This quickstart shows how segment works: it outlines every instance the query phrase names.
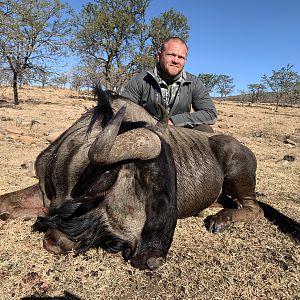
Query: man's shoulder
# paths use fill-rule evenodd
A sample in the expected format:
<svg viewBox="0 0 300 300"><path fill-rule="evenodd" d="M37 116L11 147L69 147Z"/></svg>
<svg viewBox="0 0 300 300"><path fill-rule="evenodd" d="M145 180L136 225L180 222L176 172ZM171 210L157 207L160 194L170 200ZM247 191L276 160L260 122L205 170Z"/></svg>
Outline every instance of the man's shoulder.
<svg viewBox="0 0 300 300"><path fill-rule="evenodd" d="M186 80L192 81L196 81L200 80L201 81L199 77L195 75L188 72L185 72L186 76Z"/></svg>
<svg viewBox="0 0 300 300"><path fill-rule="evenodd" d="M133 84L136 85L136 84L144 86L146 85L153 84L154 81L156 80L155 77L153 70L149 69L136 74L136 75L133 76L129 82L129 84Z"/></svg>
<svg viewBox="0 0 300 300"><path fill-rule="evenodd" d="M147 70L141 71L141 72L134 75L133 78L139 79L143 79L148 76L150 76L155 77L153 69L149 69Z"/></svg>
<svg viewBox="0 0 300 300"><path fill-rule="evenodd" d="M192 90L196 92L197 93L202 92L206 90L206 88L204 84L200 78L200 77L190 73L186 72L186 75L185 82L189 82L191 85Z"/></svg>

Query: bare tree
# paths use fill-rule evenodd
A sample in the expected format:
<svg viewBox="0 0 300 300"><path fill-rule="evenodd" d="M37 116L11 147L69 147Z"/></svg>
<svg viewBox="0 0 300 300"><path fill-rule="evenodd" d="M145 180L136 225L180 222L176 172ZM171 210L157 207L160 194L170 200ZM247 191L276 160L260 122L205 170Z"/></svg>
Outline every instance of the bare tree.
<svg viewBox="0 0 300 300"><path fill-rule="evenodd" d="M61 88L65 88L67 84L69 81L69 76L65 74L62 74L58 76L53 79L54 84Z"/></svg>
<svg viewBox="0 0 300 300"><path fill-rule="evenodd" d="M272 75L268 76L265 73L262 77L262 82L275 93L276 97L276 111L278 110L280 99L282 99L284 95L288 95L292 93L295 89L297 82L299 82L299 75L294 71L291 69L295 66L289 64L285 67L284 67L279 70L272 70Z"/></svg>
<svg viewBox="0 0 300 300"><path fill-rule="evenodd" d="M235 87L235 86L233 83L233 78L227 75L218 75L215 91L220 94L221 97L225 97L232 93Z"/></svg>
<svg viewBox="0 0 300 300"><path fill-rule="evenodd" d="M217 74L203 73L202 73L197 76L201 79L201 80L205 86L208 90L210 92L214 89L218 81L218 76Z"/></svg>
<svg viewBox="0 0 300 300"><path fill-rule="evenodd" d="M55 64L54 59L65 54L66 37L70 32L70 28L69 23L64 14L69 12L68 7L59 0L8 0L0 3L0 57L6 62L6 67L12 74L13 80L14 103L19 105L18 90L18 84L19 80L25 73L29 69L44 72L47 68L46 63L51 60L51 65Z"/></svg>
<svg viewBox="0 0 300 300"><path fill-rule="evenodd" d="M264 93L266 90L266 86L262 84L248 84L248 89L251 95L251 99L252 103L259 102L259 101L261 97Z"/></svg>

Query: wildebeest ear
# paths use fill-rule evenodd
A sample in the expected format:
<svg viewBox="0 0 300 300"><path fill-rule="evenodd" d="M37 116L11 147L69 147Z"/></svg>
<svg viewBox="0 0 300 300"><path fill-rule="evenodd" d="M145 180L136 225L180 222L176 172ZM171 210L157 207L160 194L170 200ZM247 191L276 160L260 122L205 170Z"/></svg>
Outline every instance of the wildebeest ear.
<svg viewBox="0 0 300 300"><path fill-rule="evenodd" d="M156 133L160 136L164 138L166 141L166 135L165 137L166 130L168 127L168 123L169 117L167 112L165 108L160 104L157 105L159 113L160 116L158 122L154 125L150 125L146 128Z"/></svg>
<svg viewBox="0 0 300 300"><path fill-rule="evenodd" d="M168 127L168 123L169 117L167 112L165 108L160 104L158 104L159 117L159 121L157 123L154 127L154 130L156 130L162 133L164 133L167 127Z"/></svg>

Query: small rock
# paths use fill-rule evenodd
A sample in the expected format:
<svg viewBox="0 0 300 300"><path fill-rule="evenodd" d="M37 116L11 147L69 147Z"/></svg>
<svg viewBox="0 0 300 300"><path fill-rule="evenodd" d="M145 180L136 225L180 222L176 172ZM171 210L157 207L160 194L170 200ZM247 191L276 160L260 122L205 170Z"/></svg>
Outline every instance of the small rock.
<svg viewBox="0 0 300 300"><path fill-rule="evenodd" d="M62 133L62 131L55 131L48 133L47 137L47 141L52 142L56 140Z"/></svg>
<svg viewBox="0 0 300 300"><path fill-rule="evenodd" d="M0 118L1 121L13 121L13 118L12 117L2 116Z"/></svg>
<svg viewBox="0 0 300 300"><path fill-rule="evenodd" d="M263 132L262 131L259 131L255 132L251 135L254 137L262 137L263 136Z"/></svg>
<svg viewBox="0 0 300 300"><path fill-rule="evenodd" d="M218 127L222 129L227 129L230 127L226 124L218 124Z"/></svg>
<svg viewBox="0 0 300 300"><path fill-rule="evenodd" d="M285 144L289 144L295 146L296 144L296 142L290 139L289 136L285 136L287 137L284 137L283 142Z"/></svg>
<svg viewBox="0 0 300 300"><path fill-rule="evenodd" d="M7 140L12 141L17 141L20 136L20 134L10 133L4 136L6 137L3 139Z"/></svg>
<svg viewBox="0 0 300 300"><path fill-rule="evenodd" d="M19 127L22 125L22 119L19 117L17 117L16 120L16 126Z"/></svg>
<svg viewBox="0 0 300 300"><path fill-rule="evenodd" d="M24 135L20 136L16 139L18 140L24 144L27 145L32 145L34 142L34 137L27 135Z"/></svg>
<svg viewBox="0 0 300 300"><path fill-rule="evenodd" d="M295 156L291 155L287 155L289 154L285 155L284 156L283 160L290 161L291 162L295 161Z"/></svg>
<svg viewBox="0 0 300 300"><path fill-rule="evenodd" d="M23 163L21 166L21 168L26 170L26 175L30 177L36 177L35 170L35 161L31 161L27 163Z"/></svg>
<svg viewBox="0 0 300 300"><path fill-rule="evenodd" d="M3 129L8 133L17 134L22 134L23 132L21 129L15 126L7 126Z"/></svg>

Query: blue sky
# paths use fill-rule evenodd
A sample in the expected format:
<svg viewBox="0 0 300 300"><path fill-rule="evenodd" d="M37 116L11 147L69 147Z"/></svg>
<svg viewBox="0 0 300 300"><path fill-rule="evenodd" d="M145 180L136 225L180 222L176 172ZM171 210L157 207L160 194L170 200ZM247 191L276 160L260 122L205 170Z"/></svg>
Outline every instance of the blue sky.
<svg viewBox="0 0 300 300"><path fill-rule="evenodd" d="M188 41L189 53L186 70L196 75L203 73L225 74L233 77L236 86L235 93L239 93L242 89L246 92L248 83L259 83L263 74L271 74L272 70L278 70L288 64L295 65L293 70L300 74L300 0L294 0L165 0L152 0L146 14L150 18L157 16L169 9L173 8L187 17L190 28L190 36ZM78 11L82 5L88 2L84 0L69 0L70 5Z"/></svg>

